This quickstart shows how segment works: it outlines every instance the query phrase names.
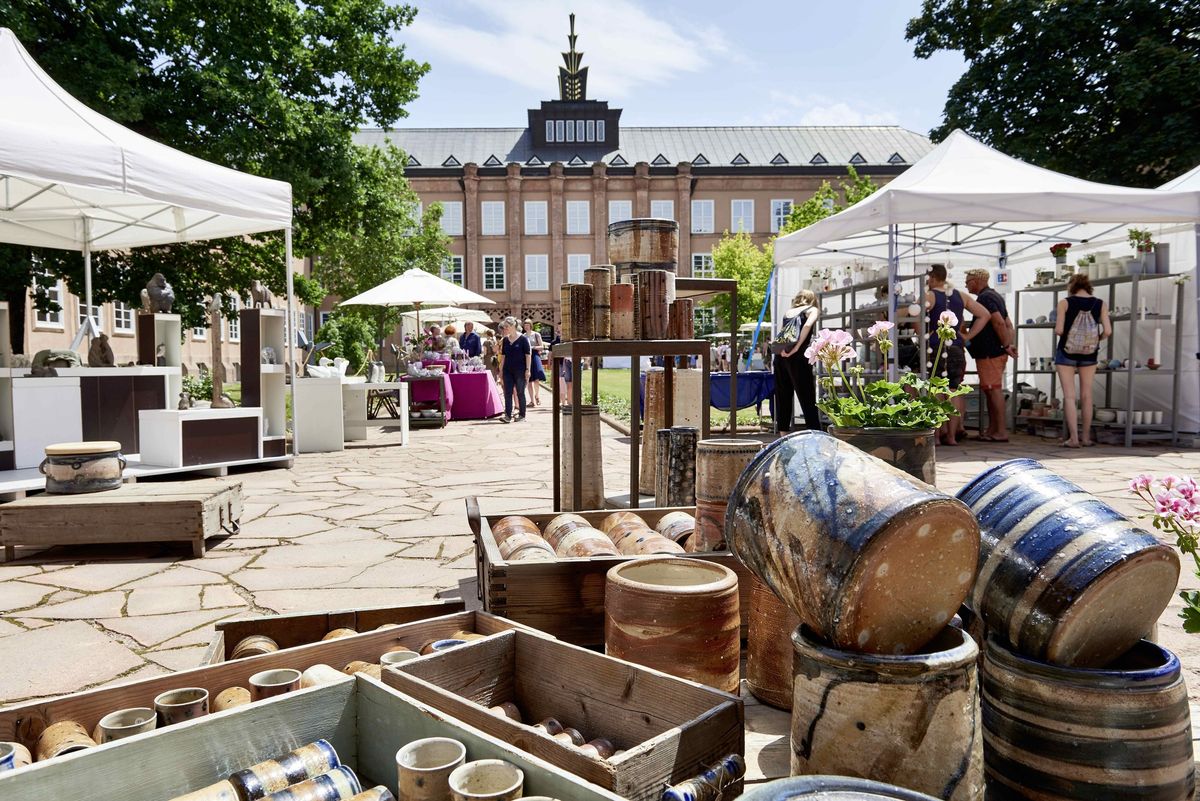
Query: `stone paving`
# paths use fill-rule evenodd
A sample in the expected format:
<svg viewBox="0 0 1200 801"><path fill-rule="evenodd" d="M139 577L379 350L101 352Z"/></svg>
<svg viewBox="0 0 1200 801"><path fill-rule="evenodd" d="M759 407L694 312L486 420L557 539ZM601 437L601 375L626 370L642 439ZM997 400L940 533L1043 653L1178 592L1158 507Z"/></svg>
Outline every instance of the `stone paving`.
<svg viewBox="0 0 1200 801"><path fill-rule="evenodd" d="M474 592L473 542L464 512L464 498L476 494L486 515L550 509L550 410L530 409L528 422L508 425L493 421L457 422L442 430L416 430L408 448L395 447L396 436L373 432L370 444L340 453L301 455L292 470L270 470L230 476L244 485L245 509L241 533L211 544L202 560L167 545L54 548L43 552L20 551L18 561L0 566L0 705L198 666L217 621L236 616L392 604ZM1200 452L1159 448L1063 450L1044 440L1021 438L1008 445L974 443L938 450L940 487L952 492L989 464L1019 456L1031 456L1101 496L1129 515L1139 512L1124 491L1129 476L1142 471L1200 473ZM1194 698L1200 698L1200 647L1179 628L1177 598L1161 619L1160 639L1184 658ZM628 487L627 438L604 426L605 480L610 495ZM1181 587L1200 587L1186 567Z"/></svg>

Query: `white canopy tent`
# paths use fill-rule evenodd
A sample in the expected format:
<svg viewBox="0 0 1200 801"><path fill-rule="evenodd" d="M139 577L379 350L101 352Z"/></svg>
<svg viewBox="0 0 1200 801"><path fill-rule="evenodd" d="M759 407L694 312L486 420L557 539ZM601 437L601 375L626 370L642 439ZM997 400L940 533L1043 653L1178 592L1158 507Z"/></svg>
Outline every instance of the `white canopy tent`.
<svg viewBox="0 0 1200 801"><path fill-rule="evenodd" d="M461 322L470 321L476 323L491 324L493 321L491 315L481 310L467 309L451 306L416 310L403 313L402 317L406 319L415 319L419 316L423 316L428 321L438 321Z"/></svg>

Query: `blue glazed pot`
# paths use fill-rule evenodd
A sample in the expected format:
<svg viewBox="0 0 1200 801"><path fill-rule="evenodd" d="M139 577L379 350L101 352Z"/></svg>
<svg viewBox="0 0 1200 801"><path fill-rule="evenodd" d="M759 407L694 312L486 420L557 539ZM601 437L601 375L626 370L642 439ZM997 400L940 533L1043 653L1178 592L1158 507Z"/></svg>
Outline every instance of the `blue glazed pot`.
<svg viewBox="0 0 1200 801"><path fill-rule="evenodd" d="M938 801L934 797L896 786L868 780L841 776L798 776L773 781L758 785L741 796L740 801L801 801L808 799L815 801L870 801L874 799L901 801Z"/></svg>
<svg viewBox="0 0 1200 801"><path fill-rule="evenodd" d="M1173 596L1180 569L1178 554L1099 499L1033 460L1016 458L989 469L964 486L957 495L978 517L981 533L978 576L967 604L981 617L987 629L1026 656L1051 663L1079 667L1101 667L1124 654L1149 631Z"/></svg>

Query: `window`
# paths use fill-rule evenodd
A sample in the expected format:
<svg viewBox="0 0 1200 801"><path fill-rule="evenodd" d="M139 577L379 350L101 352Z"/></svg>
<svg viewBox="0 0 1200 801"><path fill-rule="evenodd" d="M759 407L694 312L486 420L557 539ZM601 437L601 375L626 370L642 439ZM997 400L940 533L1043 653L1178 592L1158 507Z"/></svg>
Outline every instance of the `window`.
<svg viewBox="0 0 1200 801"><path fill-rule="evenodd" d="M193 341L207 341L208 328L202 326L193 328L191 336Z"/></svg>
<svg viewBox="0 0 1200 801"><path fill-rule="evenodd" d="M531 291L544 291L549 289L548 256L544 254L527 254L525 258L525 289Z"/></svg>
<svg viewBox="0 0 1200 801"><path fill-rule="evenodd" d="M740 200L736 199L731 201L731 225L730 230L735 233L740 232L754 232L754 201L750 199Z"/></svg>
<svg viewBox="0 0 1200 801"><path fill-rule="evenodd" d="M568 283L584 283L584 270L591 266L591 258L590 254L568 254L567 259L567 279Z"/></svg>
<svg viewBox="0 0 1200 801"><path fill-rule="evenodd" d="M608 219L609 224L624 221L632 218L632 201L628 200L609 200Z"/></svg>
<svg viewBox="0 0 1200 801"><path fill-rule="evenodd" d="M484 291L502 291L506 288L505 265L505 256L483 256Z"/></svg>
<svg viewBox="0 0 1200 801"><path fill-rule="evenodd" d="M297 312L298 321L297 328L298 331L304 332L305 336L311 340L313 336L313 332L311 329L311 321L308 313L304 308L300 308Z"/></svg>
<svg viewBox="0 0 1200 801"><path fill-rule="evenodd" d="M567 235L585 235L590 232L589 217L589 201L566 201L566 208L567 218L566 231Z"/></svg>
<svg viewBox="0 0 1200 801"><path fill-rule="evenodd" d="M596 139L598 142L602 142L606 140L605 131L605 120L598 120L596 123Z"/></svg>
<svg viewBox="0 0 1200 801"><path fill-rule="evenodd" d="M103 330L103 320L100 306L92 305L92 318L98 330ZM86 305L81 299L78 305L78 325L81 329L85 325L86 315L87 317Z"/></svg>
<svg viewBox="0 0 1200 801"><path fill-rule="evenodd" d="M714 200L693 200L691 206L691 233L714 233Z"/></svg>
<svg viewBox="0 0 1200 801"><path fill-rule="evenodd" d="M793 199L773 199L771 202L771 233L779 233L790 214L793 202Z"/></svg>
<svg viewBox="0 0 1200 801"><path fill-rule="evenodd" d="M449 236L461 236L463 233L463 207L461 202L455 201L441 201L442 209L441 226L443 233Z"/></svg>
<svg viewBox="0 0 1200 801"><path fill-rule="evenodd" d="M459 256L451 255L447 261L442 265L440 273L441 278L460 286L464 286L463 265L463 257Z"/></svg>
<svg viewBox="0 0 1200 801"><path fill-rule="evenodd" d="M711 253L704 253L702 254L693 254L692 259L692 277L701 278L711 278L715 277L715 272L713 264L713 258Z"/></svg>
<svg viewBox="0 0 1200 801"><path fill-rule="evenodd" d="M696 307L694 310L694 330L697 336L702 336L716 332L716 320L715 309L708 307Z"/></svg>
<svg viewBox="0 0 1200 801"><path fill-rule="evenodd" d="M585 141L585 129L586 125L584 120L579 120L575 122L576 136L576 141L581 142Z"/></svg>
<svg viewBox="0 0 1200 801"><path fill-rule="evenodd" d="M232 298L232 304L233 310L228 319L227 324L229 341L236 342L240 341L240 317L239 312L241 305L241 300L236 294Z"/></svg>
<svg viewBox="0 0 1200 801"><path fill-rule="evenodd" d="M57 328L61 330L64 326L61 307L64 295L63 281L51 277L46 271L36 271L34 275L34 283L35 293L44 297L46 301L59 307L58 311L37 311L35 317L37 326Z"/></svg>
<svg viewBox="0 0 1200 801"><path fill-rule="evenodd" d="M320 311L318 313L320 326L318 331L326 325L332 315L332 311Z"/></svg>
<svg viewBox="0 0 1200 801"><path fill-rule="evenodd" d="M545 137L547 141L551 142L555 140L554 120L546 120L545 125L546 128Z"/></svg>
<svg viewBox="0 0 1200 801"><path fill-rule="evenodd" d="M565 141L564 120L555 120L555 140L560 142Z"/></svg>
<svg viewBox="0 0 1200 801"><path fill-rule="evenodd" d="M595 120L588 120L586 123L586 142L595 142Z"/></svg>
<svg viewBox="0 0 1200 801"><path fill-rule="evenodd" d="M481 205L481 234L487 236L503 236L505 232L505 201L483 201Z"/></svg>
<svg viewBox="0 0 1200 801"><path fill-rule="evenodd" d="M122 302L113 302L113 326L114 332L121 333L132 333L134 329L133 309L127 304Z"/></svg>
<svg viewBox="0 0 1200 801"><path fill-rule="evenodd" d="M670 219L674 221L674 202L671 200L651 200L651 211L650 216L654 218Z"/></svg>
<svg viewBox="0 0 1200 801"><path fill-rule="evenodd" d="M525 219L524 224L524 232L526 236L539 235L546 235L548 231L547 226L547 201L525 201L524 206Z"/></svg>
<svg viewBox="0 0 1200 801"><path fill-rule="evenodd" d="M567 120L565 123L565 142L575 142L575 127L573 121Z"/></svg>

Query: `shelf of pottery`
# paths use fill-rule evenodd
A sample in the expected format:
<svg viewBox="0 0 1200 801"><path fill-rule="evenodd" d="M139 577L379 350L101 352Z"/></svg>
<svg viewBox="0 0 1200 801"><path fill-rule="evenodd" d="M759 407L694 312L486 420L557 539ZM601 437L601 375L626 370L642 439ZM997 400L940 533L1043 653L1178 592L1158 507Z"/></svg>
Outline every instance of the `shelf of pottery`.
<svg viewBox="0 0 1200 801"><path fill-rule="evenodd" d="M1099 367L1096 374L1094 427L1100 439L1131 446L1134 442L1150 440L1179 441L1178 426L1173 410L1179 407L1183 325L1177 325L1184 313L1184 276L1161 273L1126 274L1130 260L1111 262L1105 258L1101 264L1088 266L1092 273L1106 277L1092 279L1095 296L1107 302L1113 329L1112 336L1101 343ZM1014 293L1011 315L1017 329L1019 357L1012 371L1011 411L1016 425L1049 437L1061 436L1063 420L1053 356L1056 345L1055 310L1060 299L1066 296L1068 271L1039 270L1036 283Z"/></svg>

